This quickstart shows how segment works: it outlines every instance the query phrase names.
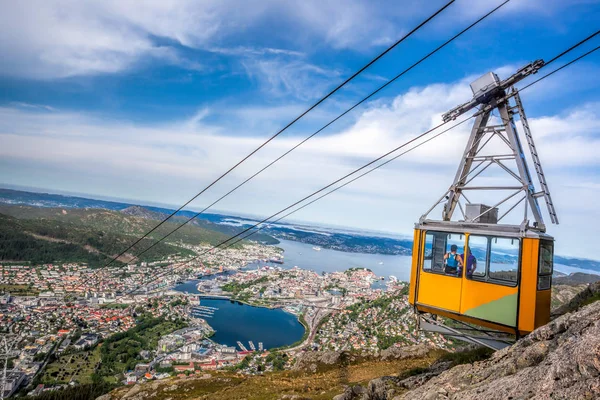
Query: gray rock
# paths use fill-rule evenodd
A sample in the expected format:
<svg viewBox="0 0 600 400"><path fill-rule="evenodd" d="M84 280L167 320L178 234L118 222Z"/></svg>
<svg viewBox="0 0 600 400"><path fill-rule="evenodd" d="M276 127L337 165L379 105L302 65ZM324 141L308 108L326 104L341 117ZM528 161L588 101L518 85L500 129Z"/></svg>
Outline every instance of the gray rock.
<svg viewBox="0 0 600 400"><path fill-rule="evenodd" d="M449 369L449 362L438 362L420 374L403 379L396 377L385 377L372 380L369 384L366 393L355 393L354 388L347 388L342 395L336 396L336 400L389 400L425 399L430 400L476 400L566 399L600 399L600 301L581 307L586 301L600 293L600 284L591 285L582 296L577 295L569 306L577 311L563 315L531 333L513 345L495 353L487 360L456 366ZM425 349L411 349L404 352L393 350L381 355L389 358L419 357L427 354Z"/></svg>
<svg viewBox="0 0 600 400"><path fill-rule="evenodd" d="M368 389L368 399L373 400L384 400L392 398L398 393L398 378L394 377L383 377L381 378L375 379L369 382Z"/></svg>
<svg viewBox="0 0 600 400"><path fill-rule="evenodd" d="M371 398L367 389L359 385L355 385L357 386L347 387L344 393L334 397L333 400L367 400L371 399Z"/></svg>
<svg viewBox="0 0 600 400"><path fill-rule="evenodd" d="M329 366L342 363L342 361L347 362L351 362L354 360L354 356L350 354L337 351L326 351L322 352L306 352L299 355L292 369L294 370L316 372L319 364Z"/></svg>
<svg viewBox="0 0 600 400"><path fill-rule="evenodd" d="M427 355L431 349L427 346L423 344L410 346L400 347L391 347L385 350L381 351L380 356L381 360L385 361L395 359L419 358Z"/></svg>
<svg viewBox="0 0 600 400"><path fill-rule="evenodd" d="M595 302L574 313L564 315L536 330L512 346L495 353L490 359L472 364L460 365L444 372L423 385L401 395L400 399L484 399L488 400L513 399L591 399L600 398L600 302Z"/></svg>
<svg viewBox="0 0 600 400"><path fill-rule="evenodd" d="M600 293L600 282L596 282L589 285L575 294L567 304L564 304L558 308L552 311L552 316L555 317L566 314L566 313L578 310L582 305L584 303L589 299L593 297L597 297Z"/></svg>
<svg viewBox="0 0 600 400"><path fill-rule="evenodd" d="M178 385L174 384L169 386L168 386L163 389L164 392L170 392L178 389L179 387Z"/></svg>

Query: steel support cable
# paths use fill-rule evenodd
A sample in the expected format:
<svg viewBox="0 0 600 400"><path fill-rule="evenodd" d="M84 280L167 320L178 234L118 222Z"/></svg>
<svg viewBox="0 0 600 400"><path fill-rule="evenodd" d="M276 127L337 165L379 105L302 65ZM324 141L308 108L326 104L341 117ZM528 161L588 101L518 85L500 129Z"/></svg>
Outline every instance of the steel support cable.
<svg viewBox="0 0 600 400"><path fill-rule="evenodd" d="M167 274L173 272L177 269L185 266L201 257L250 231L260 225L272 219L316 195L339 183L358 172L359 172L390 155L422 138L430 133L451 122L452 121L445 121L411 139L373 160L325 186L310 194L290 205L255 224L222 242L202 252L186 262L181 266L177 267L173 270L160 273L150 281L125 293L127 295L139 290L140 287L146 286Z"/></svg>
<svg viewBox="0 0 600 400"><path fill-rule="evenodd" d="M365 102L407 73L465 33L510 1L506 0L505 1L484 15L467 27L452 37L404 70L375 90L338 116L310 135L285 152L277 158L249 177L209 205L179 225L163 237L136 255L136 258L140 256L155 246L193 220L199 216L257 176L305 143Z"/></svg>
<svg viewBox="0 0 600 400"><path fill-rule="evenodd" d="M198 255L187 261L182 266L176 267L176 270L162 272L152 280L125 293L125 295L130 294L151 283L168 273L174 272L179 268L183 267L197 259L203 255L238 237L259 225L266 222L271 218L284 212L307 199L323 191L336 184L357 172L358 172L404 147L446 124L443 123L414 138L393 150L361 167L321 189L275 214L271 217L267 218L223 242ZM526 89L559 71L582 59L600 48L600 45L560 67L552 71L533 82L523 87L520 91L526 90ZM485 111L483 108L467 119L460 122L451 128L459 125ZM569 51L560 53L562 57L584 42L580 42L576 46L572 46ZM451 129L448 129L442 132L445 133ZM437 133L436 137L441 135ZM556 60L556 57L551 60Z"/></svg>
<svg viewBox="0 0 600 400"><path fill-rule="evenodd" d="M214 185L277 137L302 118L330 97L360 74L401 43L411 36L457 0L451 0L430 16L377 56L340 84L277 132L243 158L204 188L176 210L170 214L164 219L114 258L103 267L106 267L125 254L145 238L170 219Z"/></svg>
<svg viewBox="0 0 600 400"><path fill-rule="evenodd" d="M290 212L272 221L269 221L268 224L276 223L285 218L293 214L327 196L363 177L406 154L410 152L455 128L465 123L474 117L476 115L472 115L455 124L448 128L421 142L388 160L359 175L337 187L327 192ZM268 225L263 225L256 230L221 249L224 250L247 238L263 229Z"/></svg>
<svg viewBox="0 0 600 400"><path fill-rule="evenodd" d="M600 30L599 30L584 39L570 47L564 51L560 53L548 61L544 63L544 67L552 63L563 56L581 45L590 40L599 34L600 34Z"/></svg>
<svg viewBox="0 0 600 400"><path fill-rule="evenodd" d="M329 195L378 169L402 156L411 151L442 135L473 118L482 113L482 111L478 111L477 113L442 131L422 142L384 162L363 173L341 185L316 198L296 209L273 221L268 222L270 223L275 223L299 211L304 208ZM590 54L600 49L600 45L581 55L560 67L532 82L517 91L520 93L535 84L585 57ZM259 227L257 230L230 244L222 249L224 250L230 247L263 229L263 227ZM571 48L571 50L587 41L586 39ZM600 31L590 37L591 38L600 32ZM563 55L568 52L564 52L560 54ZM552 61L558 58L557 56ZM548 65L549 63L544 64Z"/></svg>

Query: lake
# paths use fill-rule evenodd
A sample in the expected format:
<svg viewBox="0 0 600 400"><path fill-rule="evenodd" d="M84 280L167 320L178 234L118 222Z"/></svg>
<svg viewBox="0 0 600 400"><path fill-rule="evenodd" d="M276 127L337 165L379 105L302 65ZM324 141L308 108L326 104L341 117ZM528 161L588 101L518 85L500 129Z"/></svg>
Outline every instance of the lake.
<svg viewBox="0 0 600 400"><path fill-rule="evenodd" d="M305 329L298 321L296 316L281 309L272 309L250 306L245 304L219 299L201 299L201 305L217 308L212 317L205 318L208 323L217 332L210 338L218 343L239 348L236 341L240 341L249 349L248 341L252 340L258 350L258 343L262 342L265 349L290 345L301 339L304 333ZM198 279L175 286L174 290L191 293L198 293L197 287Z"/></svg>

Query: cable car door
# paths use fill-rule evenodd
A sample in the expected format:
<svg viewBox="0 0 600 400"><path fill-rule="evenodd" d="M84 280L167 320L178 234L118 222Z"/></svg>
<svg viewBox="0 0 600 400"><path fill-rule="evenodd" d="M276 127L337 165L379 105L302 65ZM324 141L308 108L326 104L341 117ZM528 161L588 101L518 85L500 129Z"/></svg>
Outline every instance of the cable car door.
<svg viewBox="0 0 600 400"><path fill-rule="evenodd" d="M462 269L458 264L458 258L464 253L465 243L465 235L460 233L453 233L430 231L422 232L421 241L421 264L419 270L419 276L417 298L417 304L458 313L460 312L462 288Z"/></svg>

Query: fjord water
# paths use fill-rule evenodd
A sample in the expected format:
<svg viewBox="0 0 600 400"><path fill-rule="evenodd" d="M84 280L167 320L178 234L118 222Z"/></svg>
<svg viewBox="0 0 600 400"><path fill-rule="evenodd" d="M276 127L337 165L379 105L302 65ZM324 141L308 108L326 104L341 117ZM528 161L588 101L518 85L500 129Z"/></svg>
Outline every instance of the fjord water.
<svg viewBox="0 0 600 400"><path fill-rule="evenodd" d="M345 252L323 248L319 251L313 250L313 245L287 240L280 240L280 244L276 245L284 250L284 264L278 266L289 269L295 266L316 271L317 273L326 272L344 271L350 268L368 268L378 276L387 278L391 275L402 281L409 282L412 256L402 255L388 255ZM596 271L555 263L554 270L565 274L577 273L600 274ZM249 267L255 268L265 263L252 263Z"/></svg>
<svg viewBox="0 0 600 400"><path fill-rule="evenodd" d="M251 349L247 341L252 341L258 349L258 343L262 342L265 349L269 349L289 345L301 339L304 333L304 328L298 321L296 316L281 309L273 309L251 306L237 302L223 299L213 299L203 298L200 305L216 308L212 317L205 318L209 324L216 332L211 338L217 343L235 347L240 351L236 341L242 342L246 348ZM198 293L197 286L198 280L192 280L176 286L174 290L191 293Z"/></svg>
<svg viewBox="0 0 600 400"><path fill-rule="evenodd" d="M296 316L281 309L271 309L260 307L255 307L240 303L227 300L207 299L201 299L201 305L218 308L213 317L206 320L216 332L211 339L218 343L237 347L236 341L240 341L250 350L248 342L252 340L258 350L258 343L262 342L265 349L275 348L292 344L300 340L304 333L304 328L298 321Z"/></svg>
<svg viewBox="0 0 600 400"><path fill-rule="evenodd" d="M401 255L388 255L345 252L323 248L319 251L313 250L313 245L289 240L280 240L281 244L276 245L284 250L284 261L283 268L289 269L295 266L305 269L315 270L318 273L327 272L344 271L350 268L368 268L378 276L388 277L392 275L403 281L410 281L411 256Z"/></svg>

